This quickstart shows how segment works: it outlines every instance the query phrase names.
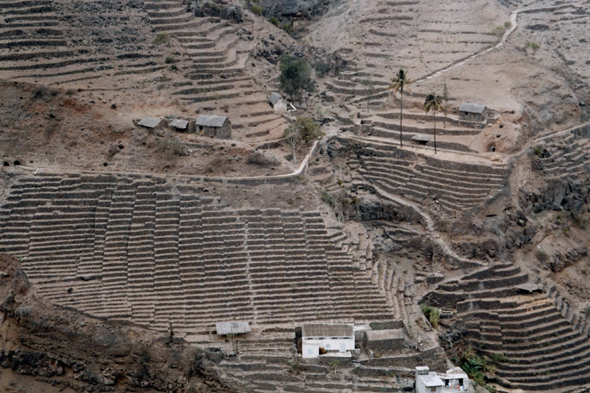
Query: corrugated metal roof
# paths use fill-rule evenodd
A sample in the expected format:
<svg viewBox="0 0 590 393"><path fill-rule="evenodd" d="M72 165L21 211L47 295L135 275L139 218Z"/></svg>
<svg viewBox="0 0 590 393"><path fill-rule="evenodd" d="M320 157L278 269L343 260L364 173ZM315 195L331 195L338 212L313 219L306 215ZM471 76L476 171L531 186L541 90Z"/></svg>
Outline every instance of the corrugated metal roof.
<svg viewBox="0 0 590 393"><path fill-rule="evenodd" d="M302 327L302 337L350 337L354 335L354 326L346 324L304 324Z"/></svg>
<svg viewBox="0 0 590 393"><path fill-rule="evenodd" d="M269 102L273 105L278 101L284 98L277 92L273 92L269 97Z"/></svg>
<svg viewBox="0 0 590 393"><path fill-rule="evenodd" d="M224 322L216 323L217 335L237 334L241 334L250 332L249 322L240 322L236 321L234 322Z"/></svg>
<svg viewBox="0 0 590 393"><path fill-rule="evenodd" d="M486 107L486 106L480 104L466 103L462 103L459 110L461 112L473 113L477 114L481 114L485 111Z"/></svg>
<svg viewBox="0 0 590 393"><path fill-rule="evenodd" d="M154 128L158 126L160 124L161 120L161 119L154 118L148 117L144 117L138 124L138 125L149 128Z"/></svg>
<svg viewBox="0 0 590 393"><path fill-rule="evenodd" d="M218 116L200 115L197 119L196 125L198 126L215 127L222 127L224 123L227 119L227 117L222 116Z"/></svg>
<svg viewBox="0 0 590 393"><path fill-rule="evenodd" d="M188 126L188 122L187 120L177 119L175 120L174 120L170 123L170 127L172 127L180 129L186 129Z"/></svg>

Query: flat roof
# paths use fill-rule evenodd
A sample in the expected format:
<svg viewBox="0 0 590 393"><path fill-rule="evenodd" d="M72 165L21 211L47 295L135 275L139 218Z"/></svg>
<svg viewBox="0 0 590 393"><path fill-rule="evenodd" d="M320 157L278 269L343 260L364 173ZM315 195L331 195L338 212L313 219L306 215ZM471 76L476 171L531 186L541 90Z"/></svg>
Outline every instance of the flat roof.
<svg viewBox="0 0 590 393"><path fill-rule="evenodd" d="M444 386L444 383L438 375L434 372L431 372L427 375L419 375L416 377L420 378L426 387L433 387Z"/></svg>

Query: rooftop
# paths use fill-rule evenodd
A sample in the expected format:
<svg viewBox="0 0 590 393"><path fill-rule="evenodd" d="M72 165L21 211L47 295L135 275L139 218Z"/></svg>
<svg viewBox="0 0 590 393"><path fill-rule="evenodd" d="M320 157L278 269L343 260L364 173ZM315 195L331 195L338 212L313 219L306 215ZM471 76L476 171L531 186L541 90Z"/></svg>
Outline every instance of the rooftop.
<svg viewBox="0 0 590 393"><path fill-rule="evenodd" d="M278 101L283 98L280 93L276 92L274 92L270 94L269 98L269 102L273 105Z"/></svg>
<svg viewBox="0 0 590 393"><path fill-rule="evenodd" d="M160 124L161 120L161 119L154 118L150 117L145 117L139 122L138 123L139 126L141 126L149 128L154 128L158 126Z"/></svg>
<svg viewBox="0 0 590 393"><path fill-rule="evenodd" d="M354 335L354 325L342 324L304 324L302 327L302 337L350 337Z"/></svg>
<svg viewBox="0 0 590 393"><path fill-rule="evenodd" d="M170 123L170 126L175 128L182 129L186 129L188 125L188 120L176 119Z"/></svg>
<svg viewBox="0 0 590 393"><path fill-rule="evenodd" d="M444 383L438 375L434 372L430 372L429 374L425 375L419 375L416 377L420 378L426 387L433 387L444 386Z"/></svg>
<svg viewBox="0 0 590 393"><path fill-rule="evenodd" d="M249 323L241 321L240 322L236 321L237 322L222 322L216 323L216 329L218 335L239 334L251 332L250 331Z"/></svg>
<svg viewBox="0 0 590 393"><path fill-rule="evenodd" d="M486 107L486 106L480 104L466 103L462 103L459 110L461 112L473 113L477 114L481 114L485 111Z"/></svg>
<svg viewBox="0 0 590 393"><path fill-rule="evenodd" d="M227 119L227 117L223 116L200 115L197 119L196 124L197 126L214 127L222 127L225 122Z"/></svg>

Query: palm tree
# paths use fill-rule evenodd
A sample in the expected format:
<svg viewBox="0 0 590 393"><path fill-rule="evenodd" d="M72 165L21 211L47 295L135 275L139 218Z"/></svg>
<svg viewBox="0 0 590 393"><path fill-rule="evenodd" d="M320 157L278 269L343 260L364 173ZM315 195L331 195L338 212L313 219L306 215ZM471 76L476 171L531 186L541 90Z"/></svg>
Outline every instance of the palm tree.
<svg viewBox="0 0 590 393"><path fill-rule="evenodd" d="M442 98L439 96L432 93L427 96L424 103L423 107L426 113L433 112L434 120L434 127L433 131L434 141L435 154L437 153L436 142L436 113L444 110L442 106Z"/></svg>
<svg viewBox="0 0 590 393"><path fill-rule="evenodd" d="M395 95L400 90L400 147L403 147L403 141L402 137L403 129L402 131L403 113L403 97L404 89L409 90L408 86L413 82L407 78L407 72L401 68L396 75L391 81L391 84L388 90L392 90Z"/></svg>

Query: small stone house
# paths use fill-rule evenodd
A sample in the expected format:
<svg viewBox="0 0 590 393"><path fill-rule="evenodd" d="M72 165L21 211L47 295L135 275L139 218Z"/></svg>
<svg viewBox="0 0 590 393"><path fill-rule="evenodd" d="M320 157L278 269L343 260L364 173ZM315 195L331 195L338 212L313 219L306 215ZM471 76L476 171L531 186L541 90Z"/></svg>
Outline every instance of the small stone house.
<svg viewBox="0 0 590 393"><path fill-rule="evenodd" d="M197 132L206 136L221 139L231 139L232 135L232 126L230 120L226 117L222 116L218 116L200 115L197 119L196 124Z"/></svg>
<svg viewBox="0 0 590 393"><path fill-rule="evenodd" d="M304 324L302 327L302 358L315 358L319 357L320 353L329 354L330 352L335 353L344 353L355 350L355 344L354 325L350 324Z"/></svg>
<svg viewBox="0 0 590 393"><path fill-rule="evenodd" d="M459 119L461 120L475 122L485 122L487 119L489 111L487 107L483 105L470 103L464 103L460 105L459 114Z"/></svg>
<svg viewBox="0 0 590 393"><path fill-rule="evenodd" d="M138 125L146 128L153 129L157 128L160 124L161 123L161 119L149 117L146 117L142 119L136 124Z"/></svg>
<svg viewBox="0 0 590 393"><path fill-rule="evenodd" d="M270 106L274 109L275 112L280 113L286 113L288 110L288 105L286 101L279 93L275 92L273 92L269 97L269 102Z"/></svg>

